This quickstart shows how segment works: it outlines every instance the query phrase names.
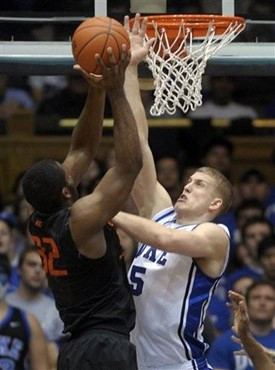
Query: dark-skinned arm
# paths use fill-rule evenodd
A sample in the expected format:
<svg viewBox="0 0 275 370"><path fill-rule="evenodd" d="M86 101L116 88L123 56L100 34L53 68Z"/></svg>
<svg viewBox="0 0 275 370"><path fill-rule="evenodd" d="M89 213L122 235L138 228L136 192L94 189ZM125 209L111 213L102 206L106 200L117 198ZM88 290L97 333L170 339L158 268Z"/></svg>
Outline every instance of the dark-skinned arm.
<svg viewBox="0 0 275 370"><path fill-rule="evenodd" d="M129 104L125 96L124 87L125 70L129 62L130 56L126 51L122 54L120 64L116 65L111 51L109 51L110 63L111 67L107 68L100 59L105 76L110 75L110 79L113 79L114 86L107 91L112 108L114 120L114 127L113 131L114 139L114 147L116 159L116 164L105 175L91 195L79 199L72 207L70 222L71 231L76 245L79 251L86 256L92 258L96 258L102 256L105 252L106 246L102 231L104 226L124 205L129 196L135 180L142 166L142 155L138 136L138 132L135 119Z"/></svg>
<svg viewBox="0 0 275 370"><path fill-rule="evenodd" d="M105 96L106 94L104 89L92 86L89 86L89 89L85 104L77 123L73 131L69 151L62 165L66 167L73 179L76 186L78 185L83 175L88 169L92 161L96 157L102 134L102 128L105 100Z"/></svg>

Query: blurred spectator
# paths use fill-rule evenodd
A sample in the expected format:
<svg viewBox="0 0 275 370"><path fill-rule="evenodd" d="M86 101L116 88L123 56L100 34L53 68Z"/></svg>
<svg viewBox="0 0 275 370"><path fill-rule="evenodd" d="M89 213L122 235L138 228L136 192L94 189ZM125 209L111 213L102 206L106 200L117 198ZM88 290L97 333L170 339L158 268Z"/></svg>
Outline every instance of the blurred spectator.
<svg viewBox="0 0 275 370"><path fill-rule="evenodd" d="M199 0L186 0L182 2L180 2L176 0L168 0L167 3L167 13L170 14L200 14L201 12L200 3L199 5Z"/></svg>
<svg viewBox="0 0 275 370"><path fill-rule="evenodd" d="M273 1L271 0L263 0L260 2L259 2L256 0L250 0L251 3L248 9L249 14L255 19L270 19L270 17L275 11L275 5Z"/></svg>
<svg viewBox="0 0 275 370"><path fill-rule="evenodd" d="M223 173L227 178L231 178L230 174L231 170L233 152L234 148L230 140L224 137L218 136L212 138L205 146L201 157L201 161L204 166L212 167Z"/></svg>
<svg viewBox="0 0 275 370"><path fill-rule="evenodd" d="M108 16L112 17L121 22L122 24L124 20L124 16L127 14L129 14L131 6L131 2L130 0L126 0L118 2L117 0L108 0Z"/></svg>
<svg viewBox="0 0 275 370"><path fill-rule="evenodd" d="M254 42L275 42L275 26L272 24L251 24L247 24L245 29L241 36L245 41ZM273 0L260 0L262 1L255 0L251 0L251 4L249 7L248 11L251 19L256 20L270 20L274 19L275 6Z"/></svg>
<svg viewBox="0 0 275 370"><path fill-rule="evenodd" d="M201 7L202 9L202 13L211 14L222 14L222 2L219 0L200 0ZM249 7L252 0L243 0L241 1L237 1L235 4L235 11L237 15L243 14L246 13Z"/></svg>
<svg viewBox="0 0 275 370"><path fill-rule="evenodd" d="M274 231L273 226L265 217L255 217L247 220L243 226L241 230L241 241L245 247L247 251L247 258L246 263L253 265L257 268L258 265L257 254L258 243L266 237L272 236Z"/></svg>
<svg viewBox="0 0 275 370"><path fill-rule="evenodd" d="M239 344L244 348L236 352L241 355L245 355L249 356L256 370L275 370L275 351L262 346L259 342L256 341L251 332L249 326L249 318L248 311L246 305L244 296L237 293L233 291L229 291L228 295L230 299L231 303L229 305L232 310L234 317L233 324L233 328L234 332L239 338L233 336L232 339L234 342Z"/></svg>
<svg viewBox="0 0 275 370"><path fill-rule="evenodd" d="M28 219L33 211L33 207L27 201L24 196L23 196L16 200L17 201L15 205L15 211L14 213L17 219L17 229L20 233L24 240L27 236L28 231L27 228Z"/></svg>
<svg viewBox="0 0 275 370"><path fill-rule="evenodd" d="M263 270L263 277L267 280L275 284L275 236L271 236L273 237L263 239L258 245L258 258L261 266Z"/></svg>
<svg viewBox="0 0 275 370"><path fill-rule="evenodd" d="M0 368L4 370L7 369L25 369L26 360L28 360L29 365L28 369L33 370L42 370L49 369L48 364L48 360L45 340L43 333L38 322L31 314L27 313L20 308L16 308L6 302L5 295L10 277L10 267L8 257L5 255L0 254Z"/></svg>
<svg viewBox="0 0 275 370"><path fill-rule="evenodd" d="M10 290L14 290L19 284L19 277L17 271L18 262L19 258L19 252L16 248L15 234L15 230L17 221L15 217L11 214L6 212L1 212L0 215L0 254L4 254L7 255L12 270L10 278Z"/></svg>
<svg viewBox="0 0 275 370"><path fill-rule="evenodd" d="M38 111L38 115L54 116L58 118L74 118L79 117L86 99L88 89L88 85L86 81L81 77L77 75L69 75L67 78L67 86L57 93L54 97L43 100Z"/></svg>
<svg viewBox="0 0 275 370"><path fill-rule="evenodd" d="M214 295L211 300L207 311L208 316L213 324L215 331L215 337L217 337L230 328L230 314L228 309L226 305L226 300L225 298L221 299L216 295ZM227 292L226 288L224 291Z"/></svg>
<svg viewBox="0 0 275 370"><path fill-rule="evenodd" d="M208 313L210 318L213 323L215 330L216 337L226 330L230 329L231 321L230 312L226 304L227 296L227 291L226 279L222 284L224 285L224 296L220 297L220 296L214 294L212 299L208 308ZM232 289L237 292L241 294L245 294L248 288L255 280L251 276L247 276L243 275L234 282Z"/></svg>
<svg viewBox="0 0 275 370"><path fill-rule="evenodd" d="M267 282L259 281L254 283L248 288L246 300L250 321L249 326L252 334L258 342L268 348L275 349L275 330L272 329L272 321L275 314L275 290L273 285ZM244 356L239 356L235 354L235 351L239 350L239 345L233 342L231 339L232 334L234 334L232 330L228 330L217 338L212 345L208 353L208 360L210 364L214 369L247 370L252 370L253 366L250 359Z"/></svg>
<svg viewBox="0 0 275 370"><path fill-rule="evenodd" d="M33 112L35 111L36 107L35 103L28 91L23 88L19 86L12 86L9 80L10 78L6 75L0 75L0 119L6 120L15 112L17 108L25 108Z"/></svg>
<svg viewBox="0 0 275 370"><path fill-rule="evenodd" d="M254 169L250 169L243 173L238 182L237 187L237 197L240 201L250 199L256 199L263 203L266 208L266 217L275 225L275 187L269 185L267 180L264 174L260 170Z"/></svg>
<svg viewBox="0 0 275 370"><path fill-rule="evenodd" d="M182 187L180 181L181 175L180 171L179 164L176 158L168 156L160 158L156 161L156 168L157 178L161 185L166 189L170 196L174 205L178 198L182 191Z"/></svg>
<svg viewBox="0 0 275 370"><path fill-rule="evenodd" d="M248 288L256 281L250 276L243 276L234 282L232 289L233 290L238 293L244 295L246 295Z"/></svg>
<svg viewBox="0 0 275 370"><path fill-rule="evenodd" d="M271 224L267 219L260 217L256 217L248 220L244 225L241 231L242 235L242 244L237 248L242 248L241 257L243 258L243 262L244 266L242 268L238 269L227 276L227 280L228 288L231 289L234 282L242 276L250 276L255 279L257 279L261 277L263 273L260 265L258 259L257 250L259 242L264 238L272 236L273 232L273 228Z"/></svg>
<svg viewBox="0 0 275 370"><path fill-rule="evenodd" d="M187 183L189 179L196 171L200 166L199 164L188 164L190 165L185 165L183 169L182 177L181 182L183 188Z"/></svg>
<svg viewBox="0 0 275 370"><path fill-rule="evenodd" d="M233 247L234 246L238 245L241 241L241 230L244 224L250 219L256 217L264 217L265 215L265 208L263 204L263 203L256 199L245 199L239 204L235 210L234 215L234 223L231 234Z"/></svg>
<svg viewBox="0 0 275 370"><path fill-rule="evenodd" d="M65 76L29 76L28 83L31 89L31 93L34 100L39 107L42 101L54 98L61 90L67 87L68 82Z"/></svg>
<svg viewBox="0 0 275 370"><path fill-rule="evenodd" d="M192 119L226 119L230 120L245 119L253 119L257 118L257 113L252 107L241 105L243 104L238 103L233 100L233 94L235 86L234 81L232 78L225 76L211 76L210 83L210 98L194 111L188 113L188 117Z"/></svg>
<svg viewBox="0 0 275 370"><path fill-rule="evenodd" d="M42 267L41 259L35 246L29 245L22 253L19 260L18 266L20 277L20 284L18 288L15 292L7 294L6 299L7 303L11 305L22 309L33 314L39 322L47 340L47 345L48 353L50 357L51 363L55 363L57 359L58 349L56 345L60 340L63 328L63 324L60 318L53 299L45 295L43 292L46 282L46 277Z"/></svg>
<svg viewBox="0 0 275 370"><path fill-rule="evenodd" d="M28 245L22 253L19 260L18 266L20 277L20 283L18 289L14 292L7 294L7 302L16 307L20 307L33 314L39 321L48 340L53 341L57 341L60 339L63 328L63 324L55 307L54 301L43 293L46 283L46 278L42 266L41 259L35 246Z"/></svg>

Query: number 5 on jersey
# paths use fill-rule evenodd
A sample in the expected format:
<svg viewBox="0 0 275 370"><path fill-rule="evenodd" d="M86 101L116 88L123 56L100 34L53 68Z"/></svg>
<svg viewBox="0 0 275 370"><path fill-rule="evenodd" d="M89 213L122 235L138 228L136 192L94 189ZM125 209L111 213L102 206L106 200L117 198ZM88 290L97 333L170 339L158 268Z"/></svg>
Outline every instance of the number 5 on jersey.
<svg viewBox="0 0 275 370"><path fill-rule="evenodd" d="M138 296L142 293L144 282L142 278L145 274L146 272L146 268L138 266L133 265L131 270L130 277L130 282L131 280L132 284L130 284L132 291L133 295Z"/></svg>

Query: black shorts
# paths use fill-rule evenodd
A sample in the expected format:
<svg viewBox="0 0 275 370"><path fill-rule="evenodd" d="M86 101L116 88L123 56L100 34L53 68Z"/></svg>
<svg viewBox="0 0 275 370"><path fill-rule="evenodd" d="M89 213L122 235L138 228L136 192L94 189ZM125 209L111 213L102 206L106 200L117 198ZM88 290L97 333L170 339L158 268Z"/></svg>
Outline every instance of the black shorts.
<svg viewBox="0 0 275 370"><path fill-rule="evenodd" d="M92 331L88 331L76 338L73 338L62 344L59 352L57 369L60 370L137 370L136 353L135 346L130 341L128 336L108 331L98 330L94 330Z"/></svg>

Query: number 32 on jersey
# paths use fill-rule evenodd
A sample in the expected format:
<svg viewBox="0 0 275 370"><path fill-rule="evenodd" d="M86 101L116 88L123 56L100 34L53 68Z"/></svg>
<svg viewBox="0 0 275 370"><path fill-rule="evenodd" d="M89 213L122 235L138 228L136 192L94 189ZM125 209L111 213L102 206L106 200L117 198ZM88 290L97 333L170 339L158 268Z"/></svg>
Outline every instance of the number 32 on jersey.
<svg viewBox="0 0 275 370"><path fill-rule="evenodd" d="M59 259L60 261L60 252L58 247L54 240L52 238L48 237L39 238L39 237L32 235L31 236L34 243L38 248L38 252L42 260L42 262L43 268L46 274L53 276L65 276L69 275L67 269L59 269L55 268L55 264Z"/></svg>

